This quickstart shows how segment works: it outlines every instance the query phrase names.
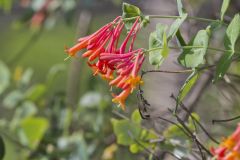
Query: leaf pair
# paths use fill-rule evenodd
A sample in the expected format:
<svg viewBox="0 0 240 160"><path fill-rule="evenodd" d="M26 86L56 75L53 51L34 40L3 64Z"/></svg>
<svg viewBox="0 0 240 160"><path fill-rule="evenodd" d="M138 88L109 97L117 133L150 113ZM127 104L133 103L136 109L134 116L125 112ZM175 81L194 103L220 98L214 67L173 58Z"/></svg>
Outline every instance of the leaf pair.
<svg viewBox="0 0 240 160"><path fill-rule="evenodd" d="M183 47L183 51L178 58L179 63L185 67L190 68L195 68L200 66L200 65L205 63L205 56L207 52L209 41L210 35L210 31L209 27L205 30L200 30L196 35L190 42L189 45L188 43L189 48L184 48L184 46L181 47Z"/></svg>
<svg viewBox="0 0 240 160"><path fill-rule="evenodd" d="M215 77L214 82L222 78L225 74L230 66L232 59L235 54L235 46L236 42L239 37L240 33L240 18L239 14L236 14L230 23L226 31L226 32L224 40L224 45L226 50L227 50L224 54L220 59L217 65Z"/></svg>
<svg viewBox="0 0 240 160"><path fill-rule="evenodd" d="M148 130L142 128L141 125L141 117L138 110L135 110L132 114L130 120L126 119L121 120L113 119L111 120L113 127L114 132L117 138L117 143L122 145L129 146L129 148L132 153L136 153L141 151L144 150L143 146L147 148L150 147L152 147L156 144L149 143L147 142L151 139L157 138L156 134Z"/></svg>
<svg viewBox="0 0 240 160"><path fill-rule="evenodd" d="M167 58L167 57L169 53L168 43L167 39L166 32L167 27L166 26L161 24L157 24L156 29L156 31L155 31L150 34L149 41L149 50L153 50L149 52L149 60L150 64L151 64L158 67L160 66L165 58Z"/></svg>
<svg viewBox="0 0 240 160"><path fill-rule="evenodd" d="M149 51L150 49L149 56L149 63L159 68L162 63L167 57L169 55L169 51L168 42L175 37L179 29L182 24L186 19L187 18L187 14L184 9L182 4L181 0L177 0L178 10L179 14L179 18L176 19L172 24L169 29L168 33L166 33L167 31L167 26L159 23L156 27L156 31L155 31L150 34L149 41Z"/></svg>
<svg viewBox="0 0 240 160"><path fill-rule="evenodd" d="M199 73L195 68L199 67L200 65L205 63L205 58L204 58L207 52L210 37L212 28L211 29L212 26L204 30L200 30L196 35L190 42L187 46L191 46L194 48L188 47L190 48L183 49L183 51L179 57L178 58L179 63L185 67L189 68L193 68L193 71L187 79L181 89L180 88L179 94L177 98L177 103L180 103L188 93L194 85L199 77ZM229 67L230 64L234 53L234 49L237 38L239 34L239 30L240 24L239 16L238 15L234 17L234 18L230 24L226 32L225 41L224 39L225 48L232 50L229 52L227 52L223 55L218 64L217 67L216 75L214 81L215 81L223 77L223 76ZM225 13L229 5L230 1L231 0L223 0L220 16L221 16L221 22L222 20L223 22ZM185 46L183 38L181 36L180 32L176 34L180 43L183 47Z"/></svg>

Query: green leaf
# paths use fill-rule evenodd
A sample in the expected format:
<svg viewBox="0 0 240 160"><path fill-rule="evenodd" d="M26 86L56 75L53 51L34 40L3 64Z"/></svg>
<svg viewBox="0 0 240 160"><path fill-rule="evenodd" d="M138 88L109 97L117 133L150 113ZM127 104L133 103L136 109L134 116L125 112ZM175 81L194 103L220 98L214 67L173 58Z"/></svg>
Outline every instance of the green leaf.
<svg viewBox="0 0 240 160"><path fill-rule="evenodd" d="M5 146L3 138L0 136L0 160L2 160L4 158L5 152Z"/></svg>
<svg viewBox="0 0 240 160"><path fill-rule="evenodd" d="M36 101L40 98L46 93L47 89L45 85L43 84L38 84L36 85L35 85L28 89L28 92L27 90L25 97L26 95L26 99L33 101Z"/></svg>
<svg viewBox="0 0 240 160"><path fill-rule="evenodd" d="M10 80L10 72L8 68L4 63L0 61L0 76L1 74L0 79L0 95L2 94L9 85L10 83L9 84Z"/></svg>
<svg viewBox="0 0 240 160"><path fill-rule="evenodd" d="M157 24L156 29L156 31L155 31L150 34L149 41L149 49L155 49L157 50L151 51L149 53L149 60L150 64L154 65L158 67L159 67L167 56L168 56L169 52L168 43L166 33L166 26L161 24ZM156 48L160 48L158 49Z"/></svg>
<svg viewBox="0 0 240 160"><path fill-rule="evenodd" d="M196 113L194 112L190 114L192 115L190 116L189 116L188 120L188 124L187 124L190 130L195 131L195 126L196 122L193 121L199 121L200 120L200 116Z"/></svg>
<svg viewBox="0 0 240 160"><path fill-rule="evenodd" d="M190 155L190 145L188 140L183 140L185 141L178 140L179 142L178 141L178 146L174 148L173 153L174 155L180 159L188 159Z"/></svg>
<svg viewBox="0 0 240 160"><path fill-rule="evenodd" d="M29 147L33 149L36 148L46 132L49 126L49 123L47 119L46 118L38 117L28 117L21 121L21 126L20 124L23 133L26 139L27 143L29 146Z"/></svg>
<svg viewBox="0 0 240 160"><path fill-rule="evenodd" d="M141 13L140 9L136 6L126 3L123 3L122 6L123 15L121 16L124 18L129 18L136 17L141 15Z"/></svg>
<svg viewBox="0 0 240 160"><path fill-rule="evenodd" d="M138 110L137 109L132 113L131 118L131 120L135 123L140 124L142 119L140 114Z"/></svg>
<svg viewBox="0 0 240 160"><path fill-rule="evenodd" d="M211 22L209 26L210 26L210 31L212 32L217 30L221 28L223 24L218 22Z"/></svg>
<svg viewBox="0 0 240 160"><path fill-rule="evenodd" d="M186 12L184 8L181 0L177 0L177 4L178 12L180 16L184 16L182 15L187 13Z"/></svg>
<svg viewBox="0 0 240 160"><path fill-rule="evenodd" d="M28 117L35 115L37 112L37 108L35 104L33 102L29 101L25 101L16 109L14 118L18 118L18 120Z"/></svg>
<svg viewBox="0 0 240 160"><path fill-rule="evenodd" d="M122 8L123 15L122 13L122 18L129 18L128 20L124 20L125 26L127 30L130 30L132 26L136 19L135 18L139 16L141 16L141 12L139 8L138 7L127 3L123 3Z"/></svg>
<svg viewBox="0 0 240 160"><path fill-rule="evenodd" d="M148 16L141 16L141 24L144 28L145 27L150 23L150 17Z"/></svg>
<svg viewBox="0 0 240 160"><path fill-rule="evenodd" d="M23 92L21 92L17 90L13 91L7 94L3 101L4 108L5 107L11 109L15 107L22 101L24 97L22 93Z"/></svg>
<svg viewBox="0 0 240 160"><path fill-rule="evenodd" d="M230 0L223 0L223 1L220 14L221 21L225 20L224 19L225 12L226 12L229 6Z"/></svg>
<svg viewBox="0 0 240 160"><path fill-rule="evenodd" d="M69 127L70 127L72 122L73 112L70 108L67 108L61 112L64 112L61 114L61 118L60 121L62 125L61 128L62 128L64 133L63 134L67 135L69 131Z"/></svg>
<svg viewBox="0 0 240 160"><path fill-rule="evenodd" d="M20 85L24 86L24 87L28 85L29 85L31 79L33 74L33 69L32 68L28 68L23 74L20 80Z"/></svg>
<svg viewBox="0 0 240 160"><path fill-rule="evenodd" d="M24 101L21 105L17 107L12 120L9 125L10 129L14 130L18 126L22 119L35 115L37 112L37 108L34 103L33 103L30 101Z"/></svg>
<svg viewBox="0 0 240 160"><path fill-rule="evenodd" d="M226 31L226 33L224 39L224 45L227 51L224 54L220 59L218 63L216 68L216 72L215 76L214 81L215 82L223 77L227 71L230 66L232 59L233 56L235 52L235 44L239 36L240 32L240 18L239 14L236 14L229 25Z"/></svg>
<svg viewBox="0 0 240 160"><path fill-rule="evenodd" d="M179 29L176 34L177 39L179 44L181 45L179 46L186 46L186 43Z"/></svg>
<svg viewBox="0 0 240 160"><path fill-rule="evenodd" d="M133 138L137 138L140 134L141 130L141 126L140 125L131 123L129 120L120 120L112 119L111 122L112 123L114 132L117 137L117 143L123 145L130 145L134 143L135 142ZM132 135L133 137L131 137Z"/></svg>
<svg viewBox="0 0 240 160"><path fill-rule="evenodd" d="M180 27L187 17L187 14L185 13L181 15L181 18L177 18L170 27L168 34L168 40L172 39L176 34Z"/></svg>
<svg viewBox="0 0 240 160"><path fill-rule="evenodd" d="M127 30L130 30L137 17L140 17L141 21L141 26L146 27L147 23L148 25L150 21L149 16L144 16L141 11L138 7L127 3L123 3L122 8L122 13L123 11L122 17L124 20L125 26Z"/></svg>
<svg viewBox="0 0 240 160"><path fill-rule="evenodd" d="M224 42L225 48L229 50L230 48L233 52L235 48L235 44L239 36L240 28L240 18L239 14L236 14L230 23L226 31L226 36L225 34Z"/></svg>
<svg viewBox="0 0 240 160"><path fill-rule="evenodd" d="M166 129L164 130L163 135L166 139L179 138L185 138L188 137L184 134L180 128L177 128L179 127L175 125L171 125Z"/></svg>
<svg viewBox="0 0 240 160"><path fill-rule="evenodd" d="M163 149L166 149L172 152L178 157L181 159L184 159L184 157L188 157L189 152L191 147L192 147L192 143L189 139L189 138L178 126L181 126L180 122L179 124L178 122L176 127L176 125L171 125L163 132L163 136L164 136L166 140L162 143L160 147Z"/></svg>
<svg viewBox="0 0 240 160"><path fill-rule="evenodd" d="M87 145L84 137L83 134L75 134L69 139L73 142L72 143L68 148L72 146L74 143L74 149L73 153L69 155L69 160L74 160L78 158L82 160L90 160L90 158L88 157L90 157L88 149L88 145Z"/></svg>
<svg viewBox="0 0 240 160"><path fill-rule="evenodd" d="M195 68L199 66L200 65L205 63L205 55L207 51L208 45L209 44L210 32L209 28L205 29L207 30L200 30L195 37L193 41L188 44L196 47L194 49L194 47L190 49L183 49L183 51L178 58L179 63L185 67L190 68Z"/></svg>
<svg viewBox="0 0 240 160"><path fill-rule="evenodd" d="M178 103L182 101L186 95L187 95L194 85L198 79L199 77L199 72L195 70L187 79L182 87L179 92L177 99Z"/></svg>
<svg viewBox="0 0 240 160"><path fill-rule="evenodd" d="M96 143L88 144L87 146L83 133L79 132L75 132L68 136L61 136L57 138L57 148L62 151L67 151L66 154L63 154L65 159L72 160L78 159L81 160L89 160L90 153L93 152L95 147L96 147Z"/></svg>

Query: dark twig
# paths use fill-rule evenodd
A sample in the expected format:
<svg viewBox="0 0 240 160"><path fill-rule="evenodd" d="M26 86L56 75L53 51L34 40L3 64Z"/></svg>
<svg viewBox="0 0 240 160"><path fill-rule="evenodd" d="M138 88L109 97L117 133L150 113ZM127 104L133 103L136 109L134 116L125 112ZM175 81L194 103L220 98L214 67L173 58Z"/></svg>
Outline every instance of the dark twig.
<svg viewBox="0 0 240 160"><path fill-rule="evenodd" d="M141 88L139 84L139 89L137 94L138 102L138 106L139 112L141 116L142 119L146 119L150 118L150 114L147 113L147 107L150 106L150 105L144 97L143 94L143 90Z"/></svg>
<svg viewBox="0 0 240 160"><path fill-rule="evenodd" d="M114 110L113 109L112 113L119 117L123 119L130 120L128 117Z"/></svg>
<svg viewBox="0 0 240 160"><path fill-rule="evenodd" d="M194 71L193 69L188 69L184 70L154 70L142 71L141 77L142 77L147 74L150 73L162 73L177 74L190 73ZM214 65L208 65L197 69L200 70L198 71L209 69L216 67L215 63Z"/></svg>
<svg viewBox="0 0 240 160"><path fill-rule="evenodd" d="M200 146L198 142L197 144L195 140L195 142L196 144L202 158L202 159L206 159L205 155L202 150L201 146Z"/></svg>
<svg viewBox="0 0 240 160"><path fill-rule="evenodd" d="M186 132L185 130L182 126L177 123L172 121L159 116L157 117L155 118L157 118L167 122L176 126L187 136L190 138L192 137L188 134L187 130Z"/></svg>
<svg viewBox="0 0 240 160"><path fill-rule="evenodd" d="M203 131L211 140L217 144L218 144L220 143L209 134L211 133L208 133L208 132L198 120L193 116L192 115L191 113L185 105L181 102L180 105L185 112L187 113L188 117L190 116L194 122L198 123L197 124ZM171 98L173 98L176 102L177 99L176 98L172 93Z"/></svg>
<svg viewBox="0 0 240 160"><path fill-rule="evenodd" d="M177 114L173 115L175 116L177 120L181 125L190 135L194 142L200 146L203 150L211 156L212 156L211 152L201 143L199 141L196 137L191 131L185 124ZM203 159L205 158L203 157L202 157Z"/></svg>
<svg viewBox="0 0 240 160"><path fill-rule="evenodd" d="M227 119L217 120L212 120L212 124L216 123L217 121L217 123L226 122L234 121L235 120L240 119L240 116L238 116L231 118Z"/></svg>

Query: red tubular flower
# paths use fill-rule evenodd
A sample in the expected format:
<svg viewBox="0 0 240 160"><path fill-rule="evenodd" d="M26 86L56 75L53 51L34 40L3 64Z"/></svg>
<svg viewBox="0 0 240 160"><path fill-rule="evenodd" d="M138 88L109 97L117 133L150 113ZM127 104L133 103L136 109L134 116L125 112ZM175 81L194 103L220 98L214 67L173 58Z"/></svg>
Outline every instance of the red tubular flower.
<svg viewBox="0 0 240 160"><path fill-rule="evenodd" d="M122 92L118 95L114 97L112 101L116 103L119 103L123 110L124 108L125 110L125 101L129 94L134 90L137 85L142 84L142 82L140 76L138 76L138 73L141 67L144 60L144 55L142 49L140 49L133 52L130 52L125 54L123 54L127 56L123 56L120 54L117 56L116 54L113 60L115 61L115 68L117 65L118 67L116 70L117 77L109 83L111 86L115 86L122 89ZM132 53L131 57L127 54ZM126 65L122 65L120 64L124 64Z"/></svg>
<svg viewBox="0 0 240 160"><path fill-rule="evenodd" d="M107 24L91 35L84 37L79 39L77 44L74 46L70 48L65 50L70 56L75 56L77 52L83 49L87 49L88 54L83 54L84 57L88 57L95 53L97 52L91 52L91 54L88 52L89 50L94 51L100 51L105 50L104 46L105 46L107 42L111 39L117 39L116 35L119 36L121 36L120 35L121 29L119 29L119 25L123 24L121 17L117 17L114 21Z"/></svg>
<svg viewBox="0 0 240 160"><path fill-rule="evenodd" d="M69 56L75 56L77 52L83 49L86 49L85 53L81 54L83 58L88 58L88 65L93 69L93 75L101 75L103 79L106 79L111 87L115 87L121 89L121 92L117 95L113 94L114 96L112 101L119 104L125 110L125 101L129 95L135 88L137 85L142 84L141 78L138 74L144 60L144 53L142 49L133 50L134 40L135 42L136 35L140 28L140 19L141 18L137 17L132 27L123 41L121 45L117 44L119 43L120 36L124 27L124 23L121 17L117 17L114 21L107 24L91 35L78 39L78 43L74 46L65 50ZM127 46L129 46L127 51Z"/></svg>
<svg viewBox="0 0 240 160"><path fill-rule="evenodd" d="M218 160L240 160L240 124L238 124L238 126L235 132L226 139L223 140L220 144L218 148L211 148L211 152L215 157Z"/></svg>

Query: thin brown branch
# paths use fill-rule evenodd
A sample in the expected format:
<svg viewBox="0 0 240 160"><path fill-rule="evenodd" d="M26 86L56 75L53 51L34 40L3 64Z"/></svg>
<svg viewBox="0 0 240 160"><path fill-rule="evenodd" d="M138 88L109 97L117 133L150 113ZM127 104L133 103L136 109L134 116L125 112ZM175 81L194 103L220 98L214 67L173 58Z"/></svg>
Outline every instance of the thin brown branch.
<svg viewBox="0 0 240 160"><path fill-rule="evenodd" d="M219 120L221 119L217 120L212 120L212 124L216 123L227 122L228 122L240 119L240 116L237 116L232 118L226 119Z"/></svg>

